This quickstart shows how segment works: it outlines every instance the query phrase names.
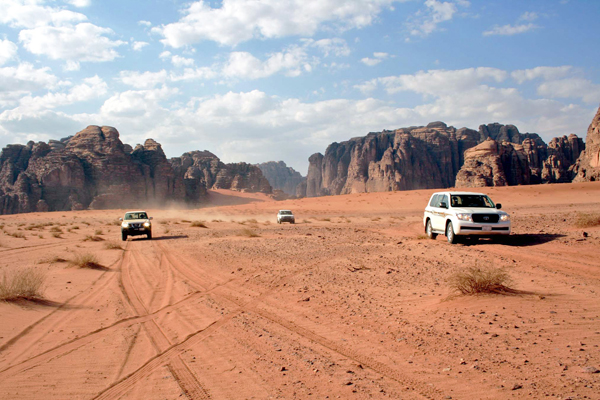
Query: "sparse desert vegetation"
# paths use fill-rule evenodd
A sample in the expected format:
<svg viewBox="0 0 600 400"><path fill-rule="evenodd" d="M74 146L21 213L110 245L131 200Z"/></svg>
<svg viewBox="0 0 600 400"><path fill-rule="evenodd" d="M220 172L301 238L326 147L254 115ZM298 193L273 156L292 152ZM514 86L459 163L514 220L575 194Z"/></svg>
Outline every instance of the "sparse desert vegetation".
<svg viewBox="0 0 600 400"><path fill-rule="evenodd" d="M579 228L588 228L598 226L600 226L600 213L578 213L575 222L575 226Z"/></svg>
<svg viewBox="0 0 600 400"><path fill-rule="evenodd" d="M93 235L86 235L86 237L82 240L85 241L91 241L95 242L104 241L105 239L99 236Z"/></svg>
<svg viewBox="0 0 600 400"><path fill-rule="evenodd" d="M46 274L42 271L33 267L29 267L11 272L5 272L0 280L0 300L6 301L29 300L34 300L43 298L44 285L46 278Z"/></svg>
<svg viewBox="0 0 600 400"><path fill-rule="evenodd" d="M493 267L485 267L469 267L452 275L449 279L449 286L454 290L462 294L468 295L481 294L502 294L513 293L516 291L511 287L512 281L509 275L504 269Z"/></svg>
<svg viewBox="0 0 600 400"><path fill-rule="evenodd" d="M192 221L190 225L191 227L208 228L208 226L203 222L205 221Z"/></svg>
<svg viewBox="0 0 600 400"><path fill-rule="evenodd" d="M239 234L240 236L251 237L251 238L260 237L260 235L256 232L254 230L247 228L245 228L241 230Z"/></svg>
<svg viewBox="0 0 600 400"><path fill-rule="evenodd" d="M107 249L117 249L122 250L122 246L116 242L110 241L108 241L104 243L104 248Z"/></svg>
<svg viewBox="0 0 600 400"><path fill-rule="evenodd" d="M75 255L75 256L71 262L71 264L80 268L99 269L106 268L100 264L98 260L97 256L92 253L80 253Z"/></svg>

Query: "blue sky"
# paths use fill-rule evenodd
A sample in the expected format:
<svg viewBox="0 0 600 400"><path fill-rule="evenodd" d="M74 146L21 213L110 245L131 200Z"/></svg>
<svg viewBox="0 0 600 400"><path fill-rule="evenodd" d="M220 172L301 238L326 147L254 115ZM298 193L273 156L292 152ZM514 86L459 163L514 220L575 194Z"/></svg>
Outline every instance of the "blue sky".
<svg viewBox="0 0 600 400"><path fill-rule="evenodd" d="M441 120L458 128L496 122L516 125L521 132L536 132L546 140L573 132L583 138L600 101L600 54L598 50L600 1L552 0L470 0L217 0L208 1L150 0L0 0L0 145L54 139L72 135L89 125L108 125L118 128L122 141L134 146L150 137L160 142L169 158L191 150L210 150L226 162L258 162L282 160L306 175L309 155L324 151L328 144L373 132Z"/></svg>

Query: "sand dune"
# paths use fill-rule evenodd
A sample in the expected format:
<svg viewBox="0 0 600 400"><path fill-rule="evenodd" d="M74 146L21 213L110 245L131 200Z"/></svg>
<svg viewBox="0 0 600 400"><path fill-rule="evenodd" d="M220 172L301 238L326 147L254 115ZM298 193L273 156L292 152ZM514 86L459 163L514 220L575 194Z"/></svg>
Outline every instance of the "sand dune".
<svg viewBox="0 0 600 400"><path fill-rule="evenodd" d="M0 216L0 277L28 268L46 273L42 299L0 303L0 398L5 399L242 399L371 398L414 399L599 398L600 373L600 226L577 227L581 214L600 215L600 183L587 183L491 188L484 190L512 216L514 237L506 244L483 240L474 245L449 245L441 235L434 242L423 235L422 211L433 190L343 195L276 202L263 195L218 191L211 194L209 203L202 209L147 210L153 217L153 241L138 236L121 243L118 219L125 210L38 213ZM465 296L454 293L448 283L448 277L473 265L505 268L518 294ZM104 268L79 268L68 261L81 254L93 254ZM298 223L278 225L275 217L278 209L293 209ZM207 228L191 226L193 221L203 221Z"/></svg>

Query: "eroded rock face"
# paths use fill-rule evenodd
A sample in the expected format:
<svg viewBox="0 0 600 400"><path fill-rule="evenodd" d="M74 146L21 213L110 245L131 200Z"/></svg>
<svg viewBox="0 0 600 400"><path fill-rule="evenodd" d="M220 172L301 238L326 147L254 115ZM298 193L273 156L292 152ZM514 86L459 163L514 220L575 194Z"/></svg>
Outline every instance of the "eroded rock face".
<svg viewBox="0 0 600 400"><path fill-rule="evenodd" d="M175 173L183 178L186 190L185 201L192 202L200 201L206 194L206 189L228 189L240 191L269 193L273 192L271 186L258 167L247 163L235 163L225 164L215 155L207 151L192 151L184 154L180 157L173 158L169 160Z"/></svg>
<svg viewBox="0 0 600 400"><path fill-rule="evenodd" d="M588 129L587 133L585 150L581 154L573 168L574 181L580 182L585 181L600 181L600 108L599 108Z"/></svg>
<svg viewBox="0 0 600 400"><path fill-rule="evenodd" d="M272 161L263 163L257 165L274 190L280 190L291 196L296 196L296 187L306 179L303 176L292 168L287 166L283 161L276 162Z"/></svg>
<svg viewBox="0 0 600 400"><path fill-rule="evenodd" d="M454 184L455 177L462 163L463 151L479 143L479 133L465 128L458 130L441 122L434 122L425 127L413 127L370 134L339 143L332 143L327 149L324 155L317 153L310 157L306 186L306 197L363 192L449 187Z"/></svg>

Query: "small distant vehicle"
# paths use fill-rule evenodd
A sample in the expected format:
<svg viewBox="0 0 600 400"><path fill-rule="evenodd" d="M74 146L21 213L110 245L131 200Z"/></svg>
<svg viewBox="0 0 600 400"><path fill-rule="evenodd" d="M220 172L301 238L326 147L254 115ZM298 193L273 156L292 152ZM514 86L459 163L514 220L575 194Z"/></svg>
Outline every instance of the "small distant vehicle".
<svg viewBox="0 0 600 400"><path fill-rule="evenodd" d="M501 204L496 204L486 195L482 193L464 192L447 192L434 193L424 211L423 223L427 236L431 239L435 239L439 233L445 235L450 244L456 243L462 238L471 237L474 241L481 237L504 236L511 235L511 223L509 214L501 210Z"/></svg>
<svg viewBox="0 0 600 400"><path fill-rule="evenodd" d="M152 217L149 217L145 211L127 211L123 218L118 219L122 221L121 226L122 241L126 241L128 236L147 235L147 239L152 239L152 227L151 223Z"/></svg>
<svg viewBox="0 0 600 400"><path fill-rule="evenodd" d="M291 210L279 210L279 211L277 215L277 223L280 224L284 222L288 222L292 224L295 224L295 218Z"/></svg>

